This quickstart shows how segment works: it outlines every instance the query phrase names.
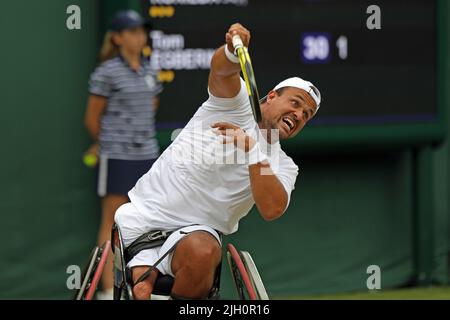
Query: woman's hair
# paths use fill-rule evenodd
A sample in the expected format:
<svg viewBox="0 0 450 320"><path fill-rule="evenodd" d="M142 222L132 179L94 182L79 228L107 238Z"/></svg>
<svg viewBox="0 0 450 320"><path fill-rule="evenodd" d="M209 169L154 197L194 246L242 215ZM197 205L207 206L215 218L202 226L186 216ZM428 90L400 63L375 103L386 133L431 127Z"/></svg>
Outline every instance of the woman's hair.
<svg viewBox="0 0 450 320"><path fill-rule="evenodd" d="M100 52L99 58L100 62L101 63L110 59L114 58L119 52L119 46L118 46L114 43L113 36L113 32L111 31L107 31L109 32L106 32Z"/></svg>

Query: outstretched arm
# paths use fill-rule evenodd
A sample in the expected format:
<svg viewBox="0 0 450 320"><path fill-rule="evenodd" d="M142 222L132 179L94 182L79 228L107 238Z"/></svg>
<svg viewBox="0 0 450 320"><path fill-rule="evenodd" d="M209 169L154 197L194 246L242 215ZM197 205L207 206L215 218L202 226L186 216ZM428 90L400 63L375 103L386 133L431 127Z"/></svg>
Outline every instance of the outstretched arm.
<svg viewBox="0 0 450 320"><path fill-rule="evenodd" d="M208 86L211 93L213 95L220 98L234 98L239 92L241 87L240 80L240 67L239 63L230 62L225 53L225 47L226 45L230 53L235 52L232 43L232 39L233 35L238 34L241 38L245 46L248 47L250 39L250 32L240 24L236 23L231 26L225 36L226 44L217 49L211 61L211 68L208 81Z"/></svg>

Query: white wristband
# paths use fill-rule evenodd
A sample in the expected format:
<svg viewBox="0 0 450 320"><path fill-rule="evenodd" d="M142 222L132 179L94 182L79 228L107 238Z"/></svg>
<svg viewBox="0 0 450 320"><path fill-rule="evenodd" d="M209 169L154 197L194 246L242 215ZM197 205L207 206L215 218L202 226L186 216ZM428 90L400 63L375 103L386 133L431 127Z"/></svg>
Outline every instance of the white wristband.
<svg viewBox="0 0 450 320"><path fill-rule="evenodd" d="M232 62L233 63L237 63L235 64L239 63L239 59L235 54L231 53L228 49L228 45L226 43L224 47L225 54L228 60Z"/></svg>
<svg viewBox="0 0 450 320"><path fill-rule="evenodd" d="M268 159L267 155L265 154L260 150L259 143L255 143L255 144L252 149L248 152L249 157L249 161L248 162L249 166L252 165L256 164Z"/></svg>

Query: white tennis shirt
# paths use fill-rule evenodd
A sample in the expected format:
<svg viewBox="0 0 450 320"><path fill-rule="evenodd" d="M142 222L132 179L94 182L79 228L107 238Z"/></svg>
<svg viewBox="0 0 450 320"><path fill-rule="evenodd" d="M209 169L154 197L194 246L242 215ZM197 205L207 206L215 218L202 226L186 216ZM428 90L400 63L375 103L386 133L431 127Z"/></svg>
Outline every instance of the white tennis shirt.
<svg viewBox="0 0 450 320"><path fill-rule="evenodd" d="M228 122L239 126L255 139L260 132L255 122L245 87L245 83L241 78L241 90L235 98L217 98L208 91L209 97L198 110L186 126L168 148L162 154L147 173L139 179L135 186L128 194L132 203L137 209L140 216L116 216L116 221L121 226L125 226L129 229L135 227L142 230L162 229L167 230L194 224L207 225L227 235L237 231L239 220L248 214L254 204L251 189L248 166L245 162L236 163L233 159L236 152L233 143L224 145L220 137L213 132L211 125L217 122ZM290 157L284 154L278 142L270 145L268 154L271 168L286 190L289 200L298 174L298 168Z"/></svg>

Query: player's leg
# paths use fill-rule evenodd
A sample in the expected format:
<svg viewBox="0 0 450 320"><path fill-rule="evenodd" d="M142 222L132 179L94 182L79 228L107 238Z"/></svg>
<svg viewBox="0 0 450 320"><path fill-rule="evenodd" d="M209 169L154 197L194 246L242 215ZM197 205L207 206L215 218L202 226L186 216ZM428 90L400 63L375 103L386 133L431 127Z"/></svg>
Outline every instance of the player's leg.
<svg viewBox="0 0 450 320"><path fill-rule="evenodd" d="M217 239L212 235L205 231L195 231L182 238L177 245L174 252L171 264L172 271L175 276L175 281L172 290L172 296L177 297L191 299L203 299L207 297L213 285L216 268L220 263L222 254L220 245Z"/></svg>
<svg viewBox="0 0 450 320"><path fill-rule="evenodd" d="M114 223L114 215L117 209L123 204L128 202L127 196L121 195L112 194L108 194L102 198L102 216L101 223L98 235L98 244L102 245L105 241L110 240L112 227ZM112 252L111 252L106 263L103 273L102 278L102 288L103 292L112 291L113 285L113 256ZM112 299L112 294L110 298Z"/></svg>
<svg viewBox="0 0 450 320"><path fill-rule="evenodd" d="M133 286L133 296L135 300L149 300L151 296L158 273L158 269L154 269L150 275L142 281ZM132 272L133 284L149 269L149 266L137 266L132 268Z"/></svg>

